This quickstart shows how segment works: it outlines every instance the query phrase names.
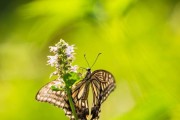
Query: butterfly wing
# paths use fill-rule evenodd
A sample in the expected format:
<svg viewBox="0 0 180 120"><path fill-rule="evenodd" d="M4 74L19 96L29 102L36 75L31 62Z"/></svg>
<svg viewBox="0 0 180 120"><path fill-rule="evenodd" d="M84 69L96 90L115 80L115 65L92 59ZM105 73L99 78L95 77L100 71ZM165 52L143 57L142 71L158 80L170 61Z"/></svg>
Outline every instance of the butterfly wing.
<svg viewBox="0 0 180 120"><path fill-rule="evenodd" d="M78 119L83 120L87 120L87 116L89 115L89 110L88 101L89 85L90 85L89 82L86 81L86 79L83 79L83 80L79 82L72 87L72 97L75 105L77 116L78 114Z"/></svg>
<svg viewBox="0 0 180 120"><path fill-rule="evenodd" d="M36 96L36 100L42 102L46 102L54 105L64 110L66 116L70 118L72 120L74 120L74 117L72 113L68 99L67 94L65 91L53 91L51 88L51 86L55 85L60 81L56 80L55 80L48 83L39 90ZM86 81L87 80L83 80L77 83L78 84L73 85L71 92L72 92L72 97L78 117L79 120L87 120L86 116L89 115L89 111L88 102L87 97L88 99L89 85Z"/></svg>
<svg viewBox="0 0 180 120"><path fill-rule="evenodd" d="M100 108L101 104L106 100L109 95L115 88L115 80L113 76L110 72L103 70L98 70L94 71L91 75L91 85L93 93L93 104L91 110L91 114L92 116L91 120L98 120L99 116Z"/></svg>
<svg viewBox="0 0 180 120"><path fill-rule="evenodd" d="M36 96L36 100L42 102L46 102L54 105L64 110L66 116L70 118L72 120L74 120L74 115L73 117L72 113L69 103L67 95L68 94L64 91L53 91L51 88L51 86L55 85L60 82L57 80L53 80L55 81L52 81L48 83L39 90Z"/></svg>
<svg viewBox="0 0 180 120"><path fill-rule="evenodd" d="M114 78L112 74L104 70L95 70L91 75L90 79L87 79L86 77L81 81L74 85L73 86L71 91L72 93L72 98L75 105L76 112L79 120L87 120L87 117L89 114L88 98L89 88L90 82L91 84L91 85L93 93L93 105L91 109L91 113L92 117L91 120L98 120L99 116L100 108L101 104L105 101L109 94L114 90L115 86L115 82ZM65 91L53 91L51 88L51 86L55 85L59 82L57 79L46 84L45 86L40 89L36 96L36 100L40 101L41 102L47 102L56 106L63 109L65 113L65 115L69 117L72 120L74 120L74 117L71 110L68 99L67 94Z"/></svg>

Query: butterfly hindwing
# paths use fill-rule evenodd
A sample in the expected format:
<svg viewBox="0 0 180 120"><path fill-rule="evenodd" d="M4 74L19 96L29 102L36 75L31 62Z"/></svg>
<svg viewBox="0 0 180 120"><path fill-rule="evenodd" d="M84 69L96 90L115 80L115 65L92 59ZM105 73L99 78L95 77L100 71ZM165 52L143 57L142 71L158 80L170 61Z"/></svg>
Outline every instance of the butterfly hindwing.
<svg viewBox="0 0 180 120"><path fill-rule="evenodd" d="M67 95L68 94L64 91L53 91L51 88L51 86L55 85L60 81L56 80L53 80L55 81L52 81L48 83L39 90L36 96L36 100L42 102L46 102L54 105L64 110L66 116L67 116L72 120L74 120L74 115L73 117L72 113L69 103Z"/></svg>

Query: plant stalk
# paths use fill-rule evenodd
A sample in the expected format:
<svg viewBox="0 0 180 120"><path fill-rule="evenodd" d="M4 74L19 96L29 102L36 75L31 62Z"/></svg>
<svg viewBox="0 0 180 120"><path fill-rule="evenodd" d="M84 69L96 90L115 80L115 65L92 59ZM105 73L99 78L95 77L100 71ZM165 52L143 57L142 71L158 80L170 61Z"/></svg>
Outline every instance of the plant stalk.
<svg viewBox="0 0 180 120"><path fill-rule="evenodd" d="M78 120L78 116L77 116L74 104L72 98L71 94L71 90L67 85L66 87L67 93L70 105L72 112L75 118L75 120Z"/></svg>

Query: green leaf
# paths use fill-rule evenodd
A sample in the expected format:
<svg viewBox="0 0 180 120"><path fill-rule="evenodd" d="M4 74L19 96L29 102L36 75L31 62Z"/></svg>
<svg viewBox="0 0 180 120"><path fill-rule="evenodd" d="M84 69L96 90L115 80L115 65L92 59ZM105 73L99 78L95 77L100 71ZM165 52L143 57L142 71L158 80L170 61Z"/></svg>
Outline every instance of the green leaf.
<svg viewBox="0 0 180 120"><path fill-rule="evenodd" d="M67 82L67 86L70 87L77 81L75 80L70 80Z"/></svg>
<svg viewBox="0 0 180 120"><path fill-rule="evenodd" d="M74 72L69 72L71 73L66 73L63 77L64 80L66 84L66 86L71 87L74 83L80 79L79 75L78 74Z"/></svg>
<svg viewBox="0 0 180 120"><path fill-rule="evenodd" d="M51 88L51 90L56 91L61 91L65 89L61 88L60 88L56 86L52 85Z"/></svg>
<svg viewBox="0 0 180 120"><path fill-rule="evenodd" d="M71 78L77 81L78 79L79 81L80 77L77 73L74 72L69 73L71 74Z"/></svg>

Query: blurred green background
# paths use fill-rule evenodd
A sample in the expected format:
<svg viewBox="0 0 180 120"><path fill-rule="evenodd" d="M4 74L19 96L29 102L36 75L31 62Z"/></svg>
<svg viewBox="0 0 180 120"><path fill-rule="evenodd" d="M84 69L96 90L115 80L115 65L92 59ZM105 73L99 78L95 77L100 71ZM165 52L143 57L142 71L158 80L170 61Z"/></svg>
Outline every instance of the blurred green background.
<svg viewBox="0 0 180 120"><path fill-rule="evenodd" d="M63 111L53 106L46 103L40 103L35 100L35 96L38 90L45 84L50 81L49 74L54 70L46 64L47 58L46 56L50 54L48 46L52 46L62 38L70 44L75 44L77 48L76 51L76 59L75 63L82 67L88 67L83 57L86 52L88 61L92 64L97 54L102 51L102 54L93 68L93 70L101 68L109 71L114 74L117 84L117 88L102 105L100 116L100 120L180 120L180 28L180 0L1 0L0 3L0 92L0 120L37 120L41 119L46 120L68 120Z"/></svg>

